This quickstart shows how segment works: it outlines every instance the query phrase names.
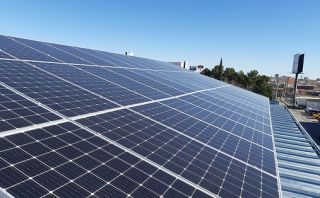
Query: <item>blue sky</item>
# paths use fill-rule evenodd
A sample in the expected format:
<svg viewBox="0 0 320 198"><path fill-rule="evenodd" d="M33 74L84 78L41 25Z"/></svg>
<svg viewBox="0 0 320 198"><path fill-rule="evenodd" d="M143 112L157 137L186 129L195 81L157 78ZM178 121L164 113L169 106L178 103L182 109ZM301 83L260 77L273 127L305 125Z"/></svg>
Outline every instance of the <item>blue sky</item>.
<svg viewBox="0 0 320 198"><path fill-rule="evenodd" d="M127 51L133 51L135 55L145 57L168 61L187 60L191 65L202 64L209 67L219 63L219 59L223 56L224 64L246 72L255 68L262 74L273 75L277 73L289 75L291 70L294 53L305 52L305 64L304 75L313 78L320 77L320 1L314 0L267 0L263 1L233 0L115 0L92 0L88 1L72 0L27 0L0 0L0 34L91 48L120 53Z"/></svg>

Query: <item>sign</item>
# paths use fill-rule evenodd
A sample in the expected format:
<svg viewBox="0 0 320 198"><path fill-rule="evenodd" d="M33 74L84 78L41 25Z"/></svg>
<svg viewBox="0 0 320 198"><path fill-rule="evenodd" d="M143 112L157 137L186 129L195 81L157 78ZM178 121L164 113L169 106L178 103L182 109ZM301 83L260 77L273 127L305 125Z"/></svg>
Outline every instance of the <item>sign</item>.
<svg viewBox="0 0 320 198"><path fill-rule="evenodd" d="M296 54L295 53L293 62L292 73L293 73L297 74L302 73L303 69L304 58L304 54Z"/></svg>

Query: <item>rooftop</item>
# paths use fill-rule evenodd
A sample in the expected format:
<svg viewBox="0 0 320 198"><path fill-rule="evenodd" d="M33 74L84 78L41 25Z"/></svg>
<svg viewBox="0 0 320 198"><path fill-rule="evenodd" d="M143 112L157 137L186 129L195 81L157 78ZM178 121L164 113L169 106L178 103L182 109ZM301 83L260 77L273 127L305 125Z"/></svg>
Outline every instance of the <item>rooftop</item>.
<svg viewBox="0 0 320 198"><path fill-rule="evenodd" d="M279 104L271 104L270 106L273 129L280 177L281 182L282 196L285 197L320 197L320 166L319 149L303 128L296 120L289 111Z"/></svg>

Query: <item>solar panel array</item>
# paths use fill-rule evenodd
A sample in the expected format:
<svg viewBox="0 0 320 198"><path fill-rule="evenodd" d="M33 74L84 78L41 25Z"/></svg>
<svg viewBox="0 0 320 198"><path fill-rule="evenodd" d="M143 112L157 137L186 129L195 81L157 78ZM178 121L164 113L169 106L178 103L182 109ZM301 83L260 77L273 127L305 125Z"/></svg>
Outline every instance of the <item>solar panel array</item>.
<svg viewBox="0 0 320 198"><path fill-rule="evenodd" d="M279 197L278 171L276 165L268 99L264 97L177 67L171 64L159 61L81 48L29 40L5 36L0 37L0 196L21 197L187 197Z"/></svg>

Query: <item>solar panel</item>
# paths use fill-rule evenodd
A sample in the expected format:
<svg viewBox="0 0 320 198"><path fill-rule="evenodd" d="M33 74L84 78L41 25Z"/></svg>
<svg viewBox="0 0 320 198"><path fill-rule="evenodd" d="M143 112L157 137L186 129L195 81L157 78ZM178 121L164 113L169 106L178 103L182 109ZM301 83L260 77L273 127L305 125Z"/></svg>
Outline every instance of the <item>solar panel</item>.
<svg viewBox="0 0 320 198"><path fill-rule="evenodd" d="M275 158L268 99L264 97L204 76L184 70L171 64L159 61L81 48L4 36L0 36L0 188L0 196L31 197L217 197L279 197L279 178Z"/></svg>
<svg viewBox="0 0 320 198"><path fill-rule="evenodd" d="M0 132L8 131L33 125L38 124L44 123L60 119L63 119L58 116L45 109L38 105L15 93L7 89L0 84L0 119L1 117L0 124Z"/></svg>
<svg viewBox="0 0 320 198"><path fill-rule="evenodd" d="M0 58L12 58L12 57L5 53L0 50Z"/></svg>
<svg viewBox="0 0 320 198"><path fill-rule="evenodd" d="M43 53L36 51L29 47L21 44L15 41L9 37L4 36L0 35L0 46L1 50L12 57L15 57L19 59L29 60L46 61L52 61L56 62L57 60Z"/></svg>
<svg viewBox="0 0 320 198"><path fill-rule="evenodd" d="M25 39L17 38L11 38L14 39L16 41L28 46L40 52L42 52L51 56L55 58L56 60L53 62L75 63L73 64L91 64L90 62L73 55L65 52L56 48L51 47L49 44L35 41Z"/></svg>
<svg viewBox="0 0 320 198"><path fill-rule="evenodd" d="M0 180L1 185L7 192L16 197L37 197L51 195L55 195L59 197L80 197L92 195L100 197L105 197L113 194L120 197L130 195L138 197L142 196L151 197L156 197L160 195L168 196L175 195L183 197L187 197L194 193L204 194L193 187L175 177L120 148L69 122L61 124L29 131L13 135L0 139L1 143L1 148L0 155L1 159Z"/></svg>
<svg viewBox="0 0 320 198"><path fill-rule="evenodd" d="M111 65L113 64L108 61L100 58L89 54L81 51L74 47L66 46L65 45L51 44L47 43L54 48L58 49L64 52L75 56L85 60L90 63L96 65Z"/></svg>
<svg viewBox="0 0 320 198"><path fill-rule="evenodd" d="M27 63L20 61L0 60L1 67L0 68L0 80L7 85L49 107L61 113L66 116L72 116L89 113L119 106L113 102L101 98L98 94L94 94L85 90L77 85L72 84L38 69Z"/></svg>
<svg viewBox="0 0 320 198"><path fill-rule="evenodd" d="M121 105L128 105L143 102L150 100L145 96L135 92L127 87L120 86L120 85L110 79L106 79L90 73L79 67L68 65L64 65L53 63L33 63L34 65L51 73L69 81L84 88L100 95L104 97ZM122 80L125 81L124 77Z"/></svg>

